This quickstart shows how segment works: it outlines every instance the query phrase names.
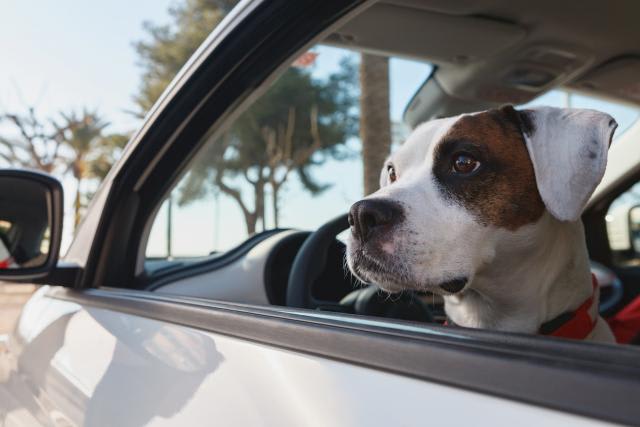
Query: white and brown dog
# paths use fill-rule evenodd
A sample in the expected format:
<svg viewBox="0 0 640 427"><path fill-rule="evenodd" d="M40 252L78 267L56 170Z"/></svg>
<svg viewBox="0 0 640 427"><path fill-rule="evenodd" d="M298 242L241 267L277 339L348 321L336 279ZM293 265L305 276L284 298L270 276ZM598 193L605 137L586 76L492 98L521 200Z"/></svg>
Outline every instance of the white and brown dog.
<svg viewBox="0 0 640 427"><path fill-rule="evenodd" d="M519 111L509 107L431 121L418 126L404 144L388 160L382 170L380 190L353 205L349 214L352 235L348 239L347 262L352 272L363 281L375 283L387 291L420 290L443 294L447 316L451 322L461 326L527 333L540 333L606 342L613 342L611 331L597 313L598 297L593 285L583 228L580 218L583 208L604 174L608 148L617 124L611 116L592 110L541 108ZM552 333L557 328L565 330L565 335Z"/></svg>

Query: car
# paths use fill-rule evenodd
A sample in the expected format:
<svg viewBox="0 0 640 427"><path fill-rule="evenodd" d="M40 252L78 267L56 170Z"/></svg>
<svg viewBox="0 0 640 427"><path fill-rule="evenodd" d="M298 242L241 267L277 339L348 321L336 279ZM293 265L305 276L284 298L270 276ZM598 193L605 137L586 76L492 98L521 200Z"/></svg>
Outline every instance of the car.
<svg viewBox="0 0 640 427"><path fill-rule="evenodd" d="M613 316L640 293L640 272L633 244L612 251L606 219L611 206L634 205L632 189L640 177L640 153L637 108L640 104L639 7L636 2L587 0L579 5L546 1L337 0L241 1L191 57L149 113L95 195L64 257L59 256L62 237L63 199L61 183L47 175L21 170L0 170L0 222L6 205L19 212L39 212L38 217L20 224L32 233L10 244L30 248L26 263L0 271L0 280L42 284L25 306L15 329L0 345L0 414L4 425L76 425L101 426L178 425L516 425L573 425L640 424L640 352L632 345L608 345L443 325L442 301L433 295L383 296L372 287L359 289L343 266L346 213L354 197L361 197L359 147L353 118L361 113L353 63L343 62L344 51L391 57L391 109L397 92L409 94L390 135L396 145L407 131L425 120L499 106L553 101L553 89L568 88L627 117L627 128L611 146L609 168L583 215L589 253L601 282L602 316ZM285 77L307 89L277 92ZM285 118L270 127L268 117L276 113ZM308 68L316 59L329 65Z"/></svg>

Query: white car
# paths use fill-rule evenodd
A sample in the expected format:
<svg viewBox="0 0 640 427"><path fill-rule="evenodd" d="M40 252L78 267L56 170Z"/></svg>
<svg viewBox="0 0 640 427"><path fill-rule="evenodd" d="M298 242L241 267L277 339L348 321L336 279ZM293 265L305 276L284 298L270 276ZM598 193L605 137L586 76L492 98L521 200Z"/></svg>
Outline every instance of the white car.
<svg viewBox="0 0 640 427"><path fill-rule="evenodd" d="M578 4L546 1L334 0L242 1L210 35L164 93L98 191L67 253L58 260L62 230L62 192L57 180L30 172L0 170L0 200L15 198L19 188L33 188L31 200L12 200L11 205L47 214L49 234L40 223L25 247L42 247L38 239L48 239L48 256L41 265L0 271L0 279L43 284L25 306L14 332L4 340L0 360L0 419L5 426L152 426L231 425L311 426L526 425L544 426L640 424L640 352L634 346L592 344L551 338L443 326L442 302L430 294L387 298L367 288L353 292L355 281L343 270L343 245L337 235L347 227L345 215L353 198L361 196L361 161L340 147L357 147L356 133L340 126L360 111L356 102L336 117L322 110L323 90L331 86L329 66L339 69L342 51L391 56L391 108L406 85L414 92L394 129L394 136L430 118L484 109L505 103L551 102L543 96L556 88L571 89L630 113L628 129L612 144L610 168L583 217L591 257L611 280L601 280L602 314L610 317L640 292L640 272L635 251L611 251L604 220L610 205L640 178L640 126L632 114L640 104L640 6L637 2L590 0ZM286 193L275 192L278 176L261 181L269 165L260 163L266 153L273 161L296 113L284 108L289 121L279 127L257 126L266 148L245 153L254 163L243 169L221 164L241 151L242 145L226 150L242 136L234 133L253 110L288 74L292 73L319 90L308 115L298 114L297 120L309 120L308 170L285 161L271 170L291 172ZM331 122L348 142L331 151L323 146L330 136L311 138ZM324 193L312 197L310 178L334 184ZM181 199L193 183L201 185L192 205ZM424 83L413 85L413 70L430 70ZM293 63L313 47L319 65L306 69L315 57ZM286 221L314 233L291 228Z"/></svg>

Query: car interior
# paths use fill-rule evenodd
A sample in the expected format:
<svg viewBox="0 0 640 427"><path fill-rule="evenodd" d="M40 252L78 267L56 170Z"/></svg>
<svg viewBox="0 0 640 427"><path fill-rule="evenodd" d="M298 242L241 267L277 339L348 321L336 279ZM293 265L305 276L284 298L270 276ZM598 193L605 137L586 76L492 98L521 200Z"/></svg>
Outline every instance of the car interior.
<svg viewBox="0 0 640 427"><path fill-rule="evenodd" d="M318 43L358 52L423 61L432 65L432 71L405 107L402 120L409 130L427 120L498 107L505 104L524 105L554 89L563 89L640 109L640 26L636 23L640 12L640 3L629 0L601 1L589 0L576 4L544 0L526 3L503 0L385 0L374 4L358 14L336 24ZM445 319L441 297L429 294L384 295L374 287L359 283L344 266L345 245L339 235L348 228L346 214L328 219L315 230L273 228L255 234L230 250L192 259L168 258L147 258L142 269L141 288L160 293L244 303L296 307L418 321L442 323ZM597 276L601 290L600 312L606 317L614 314L640 294L640 267L617 263L607 235L607 213L612 203L640 179L640 167L633 167L606 184L606 191L598 191L583 216L593 272ZM622 150L633 135L640 135L638 127L633 125L611 150Z"/></svg>

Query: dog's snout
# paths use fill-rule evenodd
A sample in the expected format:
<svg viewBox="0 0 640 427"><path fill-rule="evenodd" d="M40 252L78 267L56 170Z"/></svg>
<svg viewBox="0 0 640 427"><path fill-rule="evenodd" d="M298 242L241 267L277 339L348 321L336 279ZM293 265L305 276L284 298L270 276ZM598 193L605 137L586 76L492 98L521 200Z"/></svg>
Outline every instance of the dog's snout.
<svg viewBox="0 0 640 427"><path fill-rule="evenodd" d="M349 222L353 235L362 241L364 241L372 235L376 229L398 223L402 216L402 209L397 203L389 201L372 199L366 199L355 203L351 208L348 216Z"/></svg>

